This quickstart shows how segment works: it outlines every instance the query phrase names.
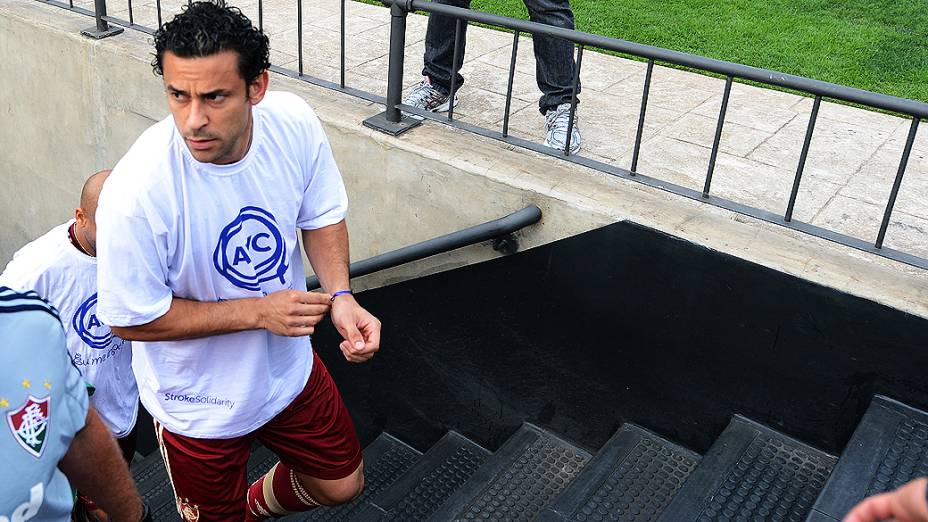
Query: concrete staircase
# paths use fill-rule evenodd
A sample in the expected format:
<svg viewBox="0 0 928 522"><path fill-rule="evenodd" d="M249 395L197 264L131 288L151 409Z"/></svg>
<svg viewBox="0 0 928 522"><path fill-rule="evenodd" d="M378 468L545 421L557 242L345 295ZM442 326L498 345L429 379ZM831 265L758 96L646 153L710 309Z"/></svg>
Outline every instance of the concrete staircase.
<svg viewBox="0 0 928 522"><path fill-rule="evenodd" d="M625 423L595 455L529 423L524 424L494 453L451 431L423 454L384 432L364 450L366 483L364 494L350 504L284 517L289 521L317 520L354 521L443 521L474 520L563 522L568 521L717 521L728 520L818 522L837 521L863 497L892 489L915 477L928 474L928 414L877 395L839 459L737 414L703 457L638 426ZM133 466L139 489L158 521L178 520L171 491L158 451ZM249 462L249 482L257 478L273 465L277 458L264 447L256 446Z"/></svg>

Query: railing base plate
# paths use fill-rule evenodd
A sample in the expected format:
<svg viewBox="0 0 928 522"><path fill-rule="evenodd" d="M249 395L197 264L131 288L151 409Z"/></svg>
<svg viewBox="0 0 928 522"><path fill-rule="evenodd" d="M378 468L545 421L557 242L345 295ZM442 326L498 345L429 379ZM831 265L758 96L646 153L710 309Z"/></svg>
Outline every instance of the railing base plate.
<svg viewBox="0 0 928 522"><path fill-rule="evenodd" d="M399 122L391 122L386 119L386 113L385 111L366 119L362 122L364 126L389 134L393 136L397 136L405 132L422 124L422 120L403 114Z"/></svg>
<svg viewBox="0 0 928 522"><path fill-rule="evenodd" d="M108 37L117 35L123 32L124 28L113 25L110 25L108 29L101 31L95 26L81 30L81 35L94 39L102 39Z"/></svg>

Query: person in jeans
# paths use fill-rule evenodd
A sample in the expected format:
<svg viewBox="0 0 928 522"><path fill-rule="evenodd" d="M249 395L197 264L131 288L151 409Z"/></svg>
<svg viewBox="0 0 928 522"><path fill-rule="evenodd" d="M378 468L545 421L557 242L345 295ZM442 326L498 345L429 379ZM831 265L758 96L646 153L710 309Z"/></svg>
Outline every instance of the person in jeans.
<svg viewBox="0 0 928 522"><path fill-rule="evenodd" d="M536 61L536 80L542 95L539 101L539 109L546 119L545 145L561 150L565 148L567 136L575 66L572 42L536 34L533 39L534 52ZM447 112L453 102L456 107L459 101L457 95L453 101L449 100L452 74L456 75L456 86L461 86L464 80L459 71L464 59L466 43L466 24L462 25L460 50L457 62L459 70L452 72L456 19L432 13L429 18L425 43L423 79L404 100L404 104L434 112ZM574 30L574 17L568 0L524 0L532 21L540 23ZM570 153L575 153L579 150L582 142L576 115L571 135ZM472 0L433 0L438 3L469 9Z"/></svg>

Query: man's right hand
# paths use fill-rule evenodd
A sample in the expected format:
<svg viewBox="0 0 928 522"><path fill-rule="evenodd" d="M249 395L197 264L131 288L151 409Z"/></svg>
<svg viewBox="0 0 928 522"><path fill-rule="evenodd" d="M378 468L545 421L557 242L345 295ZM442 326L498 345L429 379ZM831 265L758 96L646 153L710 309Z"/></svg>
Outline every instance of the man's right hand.
<svg viewBox="0 0 928 522"><path fill-rule="evenodd" d="M259 301L259 319L261 327L277 335L293 337L312 335L315 327L329 311L331 304L331 296L325 293L290 290L283 290L268 295Z"/></svg>

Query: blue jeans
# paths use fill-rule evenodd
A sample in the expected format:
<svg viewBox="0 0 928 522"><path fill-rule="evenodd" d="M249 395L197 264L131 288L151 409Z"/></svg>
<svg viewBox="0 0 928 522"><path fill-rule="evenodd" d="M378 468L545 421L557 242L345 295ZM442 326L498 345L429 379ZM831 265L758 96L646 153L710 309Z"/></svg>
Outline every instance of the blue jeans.
<svg viewBox="0 0 928 522"><path fill-rule="evenodd" d="M536 80L542 95L539 101L539 108L542 114L563 103L570 103L572 98L572 85L575 68L574 46L571 42L546 36L533 36L533 43L536 62ZM454 49L455 19L430 13L426 37L423 74L431 79L433 86L446 93L450 91ZM531 21L574 30L574 19L568 0L523 0L527 8ZM458 71L463 63L466 44L466 24L462 24L461 44L458 59L459 69L453 73L457 76L456 86L463 85L464 79ZM472 0L432 0L438 3L465 8L469 8Z"/></svg>

